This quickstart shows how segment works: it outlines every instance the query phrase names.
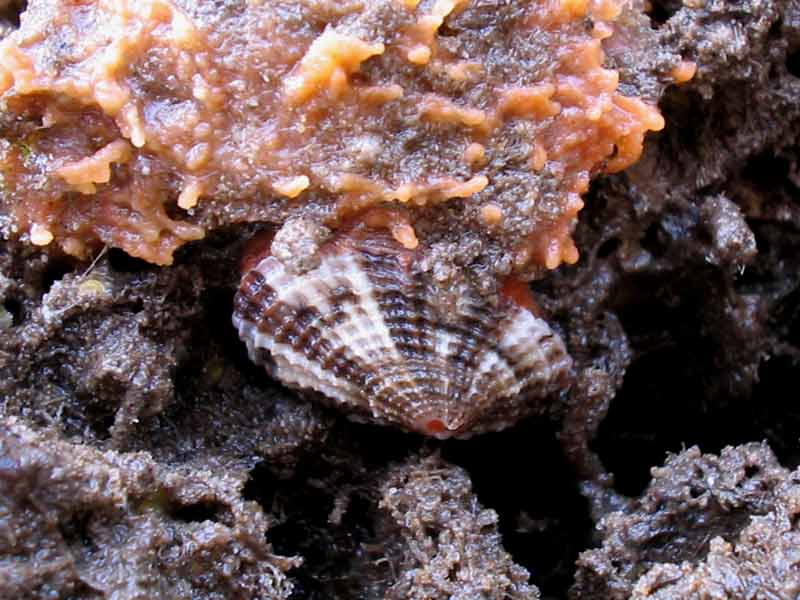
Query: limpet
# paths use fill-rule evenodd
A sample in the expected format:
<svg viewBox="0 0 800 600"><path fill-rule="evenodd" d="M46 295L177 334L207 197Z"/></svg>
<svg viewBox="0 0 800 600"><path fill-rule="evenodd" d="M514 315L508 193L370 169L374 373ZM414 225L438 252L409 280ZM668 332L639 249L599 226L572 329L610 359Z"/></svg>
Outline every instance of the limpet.
<svg viewBox="0 0 800 600"><path fill-rule="evenodd" d="M383 229L357 227L337 234L319 248L317 266L301 273L294 272L267 250L247 263L235 301L233 321L254 362L264 365L271 376L288 386L311 394L345 412L351 419L387 424L438 438L459 437L502 429L528 415L545 412L553 395L568 384L572 362L561 339L536 312L527 286L510 279L492 302L467 283L460 284L455 305L441 301L446 292L419 264L420 249L408 249Z"/></svg>

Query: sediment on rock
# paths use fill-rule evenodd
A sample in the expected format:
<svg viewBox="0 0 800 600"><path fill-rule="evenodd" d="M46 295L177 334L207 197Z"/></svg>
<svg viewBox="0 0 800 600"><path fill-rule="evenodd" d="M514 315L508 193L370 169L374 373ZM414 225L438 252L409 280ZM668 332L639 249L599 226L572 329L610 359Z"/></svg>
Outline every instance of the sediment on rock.
<svg viewBox="0 0 800 600"><path fill-rule="evenodd" d="M13 417L0 419L0 510L4 516L0 524L0 596L8 598L72 597L77 598L112 597L127 599L158 596L204 598L231 596L276 600L290 597L292 586L285 573L300 560L274 555L265 535L271 521L254 504L241 500L242 479L198 470L189 476L159 466L144 453L100 452L85 446L67 443L50 433L36 433Z"/></svg>
<svg viewBox="0 0 800 600"><path fill-rule="evenodd" d="M725 448L719 456L702 453L695 447L668 459L663 467L653 469L653 479L645 492L628 510L610 513L599 522L600 549L585 551L577 562L576 583L571 592L571 598L702 598L709 594L731 597L757 596L769 589L776 598L794 598L800 586L800 579L796 574L797 559L790 550L797 537L795 515L798 509L798 474L781 467L766 444L753 443L735 448Z"/></svg>

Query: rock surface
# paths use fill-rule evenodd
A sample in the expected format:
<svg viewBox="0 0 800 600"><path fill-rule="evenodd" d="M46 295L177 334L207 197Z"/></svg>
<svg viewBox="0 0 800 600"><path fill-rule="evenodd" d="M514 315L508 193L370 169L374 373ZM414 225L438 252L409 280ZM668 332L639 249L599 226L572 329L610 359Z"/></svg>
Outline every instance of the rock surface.
<svg viewBox="0 0 800 600"><path fill-rule="evenodd" d="M594 176L573 236L582 257L575 265L537 274L532 293L549 325L560 334L575 365L575 376L559 420L535 418L506 431L462 441L430 441L384 428L352 424L274 383L249 361L229 322L244 242L263 227L243 221L280 222L289 215L276 204L220 206L201 200L192 216L209 234L175 252L173 266L160 268L99 245L81 259L29 245L15 228L15 200L1 189L0 233L0 597L99 598L118 590L132 598L146 584L175 597L331 598L446 597L456 588L476 598L535 597L559 598L747 596L796 597L797 504L800 422L793 393L800 366L800 229L798 155L800 117L800 7L786 0L678 2L653 1L647 15L624 12L619 43L605 45L607 66L620 72L619 93L658 101L667 127L647 137L641 161L620 174ZM443 235L429 251L430 269L444 285L466 272L490 294L496 274L511 268L482 226ZM308 268L309 249L327 235L314 219L284 232L278 250ZM17 29L22 2L0 2L0 38ZM683 60L697 63L693 79L664 89L664 75ZM2 111L3 151L29 123ZM219 0L213 9L230 16L240 3ZM176 202L181 182L171 181L167 196ZM126 561L115 560L119 546L127 550Z"/></svg>

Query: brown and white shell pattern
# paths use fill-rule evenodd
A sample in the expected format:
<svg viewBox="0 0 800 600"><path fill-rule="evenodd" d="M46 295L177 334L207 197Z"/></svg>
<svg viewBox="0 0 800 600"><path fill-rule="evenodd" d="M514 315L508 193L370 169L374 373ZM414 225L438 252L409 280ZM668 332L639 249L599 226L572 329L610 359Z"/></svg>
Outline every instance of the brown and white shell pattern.
<svg viewBox="0 0 800 600"><path fill-rule="evenodd" d="M493 305L468 286L458 292L458 303L441 308L441 291L428 273L415 269L415 251L404 248L390 236L373 231L366 235L342 235L320 248L319 265L303 274L290 273L282 262L269 253L244 274L235 302L233 321L254 362L264 364L271 375L286 385L302 390L313 390L356 420L368 420L442 438L503 429L526 415L547 411L547 397L567 385L572 363L561 340L544 321L506 295Z"/></svg>

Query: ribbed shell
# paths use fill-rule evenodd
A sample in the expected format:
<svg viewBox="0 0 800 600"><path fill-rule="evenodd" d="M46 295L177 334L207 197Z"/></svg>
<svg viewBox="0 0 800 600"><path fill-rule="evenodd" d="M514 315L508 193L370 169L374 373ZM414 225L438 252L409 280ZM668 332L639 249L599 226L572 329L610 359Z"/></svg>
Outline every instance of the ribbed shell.
<svg viewBox="0 0 800 600"><path fill-rule="evenodd" d="M320 266L302 275L289 274L278 259L268 255L243 276L235 302L233 321L253 360L266 366L271 375L289 386L317 392L356 420L371 420L438 437L462 436L508 427L521 417L546 410L545 397L564 387L572 364L561 340L544 321L506 298L493 307L470 288L463 290L455 308L442 309L436 287L429 275L412 269L415 255L387 236L378 235L340 239L322 249Z"/></svg>

